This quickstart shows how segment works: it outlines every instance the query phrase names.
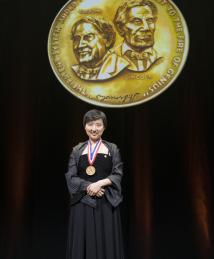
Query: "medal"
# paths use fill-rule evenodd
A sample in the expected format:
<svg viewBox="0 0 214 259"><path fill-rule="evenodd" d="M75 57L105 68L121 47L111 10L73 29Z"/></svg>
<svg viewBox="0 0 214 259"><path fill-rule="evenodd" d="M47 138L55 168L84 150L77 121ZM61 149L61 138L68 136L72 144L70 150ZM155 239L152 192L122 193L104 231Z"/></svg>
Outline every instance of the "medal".
<svg viewBox="0 0 214 259"><path fill-rule="evenodd" d="M93 165L93 164L95 160L99 149L102 142L101 138L95 145L94 149L92 151L92 147L90 141L88 141L88 161L90 165L86 168L86 174L90 176L95 174L96 170L96 169Z"/></svg>
<svg viewBox="0 0 214 259"><path fill-rule="evenodd" d="M94 166L88 166L86 169L87 176L88 174L90 176L95 174L96 170Z"/></svg>

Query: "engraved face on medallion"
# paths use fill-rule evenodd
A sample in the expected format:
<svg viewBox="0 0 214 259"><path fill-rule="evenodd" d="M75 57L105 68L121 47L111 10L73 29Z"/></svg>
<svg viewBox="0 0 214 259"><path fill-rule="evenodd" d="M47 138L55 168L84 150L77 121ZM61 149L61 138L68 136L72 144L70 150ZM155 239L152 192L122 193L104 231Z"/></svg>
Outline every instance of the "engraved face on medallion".
<svg viewBox="0 0 214 259"><path fill-rule="evenodd" d="M88 23L83 21L81 22L80 20L79 24L74 26L73 33L73 39L74 45L73 43L74 51L76 57L79 61L79 63L83 64L87 67L96 67L102 59L106 53L107 51L107 41L103 36L96 28L92 23Z"/></svg>
<svg viewBox="0 0 214 259"><path fill-rule="evenodd" d="M56 76L64 87L71 93L82 100L99 106L110 107L125 107L140 104L149 100L157 96L169 87L176 79L180 73L185 63L188 51L189 43L189 35L185 21L180 11L174 3L170 0L116 0L112 1L106 0L69 0L62 8L57 15L51 27L48 42L48 51L50 63Z"/></svg>
<svg viewBox="0 0 214 259"><path fill-rule="evenodd" d="M154 43L154 35L156 18L153 14L151 8L148 6L137 6L131 8L127 11L125 23L123 27L123 35L125 40L129 46L130 46L137 51L141 52L142 51L150 47L153 47Z"/></svg>
<svg viewBox="0 0 214 259"><path fill-rule="evenodd" d="M129 63L128 69L135 71L145 71L157 62L160 58L154 48L154 35L157 18L157 13L158 13L156 5L149 1L135 0L126 2L118 8L117 12L114 19L114 22L118 32L124 39L124 41L118 49L116 49L116 54L124 56L128 59Z"/></svg>
<svg viewBox="0 0 214 259"><path fill-rule="evenodd" d="M71 66L75 72L81 79L88 80L103 80L111 78L117 75L125 66L119 67L118 64L112 62L113 56L108 50L115 44L116 34L112 25L102 18L88 17L79 20L74 24L72 28L71 37L73 41L73 48L77 61L78 59L79 64ZM114 68L114 66L117 66L116 71L111 71L111 73L108 72L109 68Z"/></svg>

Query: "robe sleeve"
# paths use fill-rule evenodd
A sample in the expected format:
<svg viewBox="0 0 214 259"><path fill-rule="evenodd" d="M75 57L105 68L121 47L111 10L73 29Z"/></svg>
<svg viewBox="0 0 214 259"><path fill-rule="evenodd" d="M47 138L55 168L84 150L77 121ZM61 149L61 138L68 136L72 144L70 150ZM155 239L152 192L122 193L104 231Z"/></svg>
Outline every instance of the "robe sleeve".
<svg viewBox="0 0 214 259"><path fill-rule="evenodd" d="M105 194L111 205L115 207L119 205L119 204L122 200L123 196L122 198L121 182L123 174L123 163L122 163L120 154L119 150L116 145L114 145L113 152L112 156L113 166L111 174L106 178L109 178L111 180L112 184L113 185L107 186Z"/></svg>
<svg viewBox="0 0 214 259"><path fill-rule="evenodd" d="M67 173L65 175L66 180L68 189L71 197L72 198L74 194L81 192L86 191L88 185L92 183L83 179L78 176L77 163L77 159L75 158L75 154L76 152L74 147L73 150L71 154L70 155L68 169Z"/></svg>

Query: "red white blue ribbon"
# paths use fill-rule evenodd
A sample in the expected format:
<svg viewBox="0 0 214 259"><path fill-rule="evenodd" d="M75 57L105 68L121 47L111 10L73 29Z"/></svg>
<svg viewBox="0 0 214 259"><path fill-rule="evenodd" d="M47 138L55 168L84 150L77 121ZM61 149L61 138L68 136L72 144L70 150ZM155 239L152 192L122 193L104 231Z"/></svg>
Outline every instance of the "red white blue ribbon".
<svg viewBox="0 0 214 259"><path fill-rule="evenodd" d="M100 139L100 140L96 142L94 149L92 149L92 146L90 140L88 140L88 161L91 166L93 164L95 160L99 149L102 142L102 139Z"/></svg>

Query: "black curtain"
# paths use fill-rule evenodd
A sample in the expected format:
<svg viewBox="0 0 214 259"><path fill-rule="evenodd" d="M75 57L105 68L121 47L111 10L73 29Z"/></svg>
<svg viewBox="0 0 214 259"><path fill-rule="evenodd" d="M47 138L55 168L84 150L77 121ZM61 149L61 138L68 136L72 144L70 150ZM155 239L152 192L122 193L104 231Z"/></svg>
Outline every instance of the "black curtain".
<svg viewBox="0 0 214 259"><path fill-rule="evenodd" d="M104 139L115 142L120 148L125 167L123 183L124 200L121 206L124 240L127 258L142 259L205 259L212 258L213 246L213 194L214 190L213 177L213 161L212 148L214 144L213 131L214 99L213 80L213 37L212 33L213 15L212 0L204 2L198 1L174 1L183 13L188 25L190 34L190 50L187 62L181 74L169 89L156 98L142 105L123 109L101 109L107 114L109 126L104 134ZM69 201L64 175L66 171L69 154L73 146L86 138L82 124L82 116L87 110L96 107L85 103L74 97L65 90L56 79L50 67L47 55L47 37L52 22L59 9L67 2L62 0L14 1L0 0L1 14L1 90L0 94L1 104L0 131L1 137L0 192L1 196L0 227L1 236L0 259L58 259L65 258Z"/></svg>

